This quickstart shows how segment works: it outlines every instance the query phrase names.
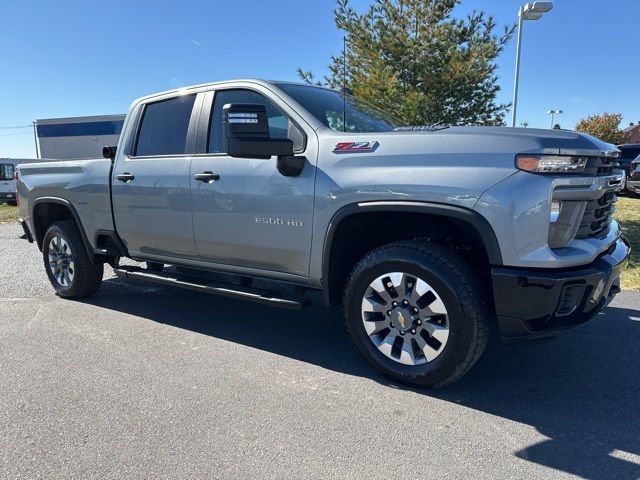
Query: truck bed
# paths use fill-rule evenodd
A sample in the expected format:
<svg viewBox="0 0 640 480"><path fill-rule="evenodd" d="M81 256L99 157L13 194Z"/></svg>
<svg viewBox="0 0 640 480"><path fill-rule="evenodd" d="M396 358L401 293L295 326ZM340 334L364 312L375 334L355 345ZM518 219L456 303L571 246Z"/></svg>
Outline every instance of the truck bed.
<svg viewBox="0 0 640 480"><path fill-rule="evenodd" d="M110 182L111 162L107 159L89 159L80 160L23 164L18 167L18 173L21 180L18 189L20 200L20 215L33 226L32 219L36 205L50 201L61 203L67 203L71 205L86 232L110 231L114 230L110 199ZM95 238L89 235L90 246L95 248Z"/></svg>

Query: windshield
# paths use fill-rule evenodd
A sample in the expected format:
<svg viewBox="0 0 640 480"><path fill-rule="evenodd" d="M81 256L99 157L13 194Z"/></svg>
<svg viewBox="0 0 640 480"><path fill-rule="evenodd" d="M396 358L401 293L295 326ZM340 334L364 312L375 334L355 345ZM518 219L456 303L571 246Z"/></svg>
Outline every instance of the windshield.
<svg viewBox="0 0 640 480"><path fill-rule="evenodd" d="M11 180L13 179L14 169L14 165L12 164L0 164L0 180Z"/></svg>
<svg viewBox="0 0 640 480"><path fill-rule="evenodd" d="M319 87L291 84L277 84L280 88L292 97L322 123L333 130L357 133L378 132L385 132L394 130L400 123L390 116L360 101L349 95L344 96L339 92Z"/></svg>

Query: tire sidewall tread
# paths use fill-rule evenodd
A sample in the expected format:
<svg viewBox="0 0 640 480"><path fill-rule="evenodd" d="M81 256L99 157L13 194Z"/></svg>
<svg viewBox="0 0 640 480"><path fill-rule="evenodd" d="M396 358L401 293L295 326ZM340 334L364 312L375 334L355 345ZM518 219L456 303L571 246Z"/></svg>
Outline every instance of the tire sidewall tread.
<svg viewBox="0 0 640 480"><path fill-rule="evenodd" d="M440 387L450 384L462 376L480 357L488 343L489 329L489 310L485 301L486 296L477 277L463 259L446 247L420 239L393 243L374 250L361 259L350 275L345 288L344 305L345 321L352 340L368 362L383 374L403 383L415 385ZM406 366L385 357L369 339L362 325L360 304L364 293L371 280L384 273L401 270L420 276L432 286L445 303L449 315L450 335L442 353L433 361L421 366Z"/></svg>
<svg viewBox="0 0 640 480"><path fill-rule="evenodd" d="M92 263L86 251L83 239L76 225L73 221L60 221L51 225L45 234L42 245L42 251L45 270L49 280L59 296L66 298L84 298L92 295L98 289L102 282L103 274L103 263ZM50 270L48 257L49 249L49 243L54 236L59 236L63 238L71 248L74 262L74 277L72 283L69 287L62 287L53 276Z"/></svg>

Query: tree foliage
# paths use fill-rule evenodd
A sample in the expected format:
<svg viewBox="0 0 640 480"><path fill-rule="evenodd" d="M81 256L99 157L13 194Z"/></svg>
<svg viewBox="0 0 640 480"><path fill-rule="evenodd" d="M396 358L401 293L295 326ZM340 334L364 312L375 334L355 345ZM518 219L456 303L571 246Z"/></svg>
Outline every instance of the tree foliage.
<svg viewBox="0 0 640 480"><path fill-rule="evenodd" d="M505 27L503 34L495 35L496 25L492 17L475 11L464 19L454 18L453 10L462 0L375 0L365 13L357 13L346 0L338 0L334 12L336 25L344 33L346 44L346 66L342 54L332 57L328 75L319 82L311 72L298 69L299 76L307 82L339 89L347 87L356 97L393 114L407 124L449 123L454 124L502 124L509 105L495 103L498 90L495 60L514 31L514 26Z"/></svg>
<svg viewBox="0 0 640 480"><path fill-rule="evenodd" d="M616 113L608 113L606 112L600 115L596 114L582 119L576 124L576 131L586 133L596 137L606 142L616 144L624 144L629 140L629 136L619 127L622 120L622 114Z"/></svg>

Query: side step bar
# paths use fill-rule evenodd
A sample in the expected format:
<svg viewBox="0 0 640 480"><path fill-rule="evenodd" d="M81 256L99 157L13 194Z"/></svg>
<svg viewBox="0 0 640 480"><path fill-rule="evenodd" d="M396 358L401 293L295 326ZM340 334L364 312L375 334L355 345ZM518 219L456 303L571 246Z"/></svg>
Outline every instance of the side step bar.
<svg viewBox="0 0 640 480"><path fill-rule="evenodd" d="M174 271L152 272L139 267L125 265L121 265L113 269L117 276L146 281L159 284L183 288L201 292L260 303L280 308L300 310L310 305L310 300L302 295L291 295L237 285L231 283L213 282L203 278L196 278L180 274Z"/></svg>

